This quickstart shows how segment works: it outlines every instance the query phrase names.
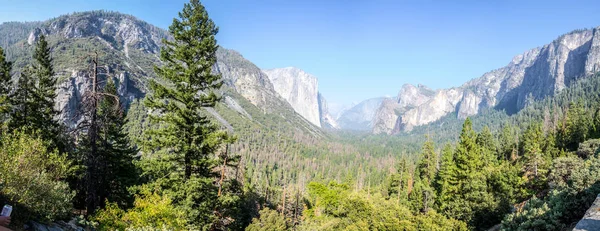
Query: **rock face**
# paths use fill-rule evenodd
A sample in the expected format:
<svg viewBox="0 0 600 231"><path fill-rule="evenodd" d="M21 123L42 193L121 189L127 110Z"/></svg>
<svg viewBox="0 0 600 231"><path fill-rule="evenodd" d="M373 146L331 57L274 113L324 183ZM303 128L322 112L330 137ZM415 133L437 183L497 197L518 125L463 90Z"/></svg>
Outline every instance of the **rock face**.
<svg viewBox="0 0 600 231"><path fill-rule="evenodd" d="M591 231L600 230L600 195L598 195L592 205L586 212L584 216L577 224L573 231Z"/></svg>
<svg viewBox="0 0 600 231"><path fill-rule="evenodd" d="M397 104L387 103L378 111L375 124L379 125L373 129L373 133L386 133L390 134L402 131L410 131L413 127L433 122L450 113L455 113L460 119L479 113L482 109L493 108L504 110L510 114L518 112L530 102L541 99L555 94L567 86L576 79L587 76L600 70L600 39L599 28L587 30L577 30L561 36L549 44L542 47L532 49L520 55L515 56L509 64L501 68L491 71L456 88L436 90L434 96L429 98L424 95L417 95L411 87L403 87L400 91ZM395 125L390 127L391 121L397 116ZM393 107L397 110L389 110Z"/></svg>
<svg viewBox="0 0 600 231"><path fill-rule="evenodd" d="M0 25L0 34L11 34L19 36L0 41L15 50L24 49L19 53L28 54L28 48L36 42L40 35L46 35L49 39L55 63L55 70L59 79L57 91L56 109L60 111L60 119L72 128L81 120L80 104L83 98L91 88L90 63L82 60L81 56L90 53L89 46L100 52L99 60L103 67L100 77L102 82L108 78L113 79L117 85L119 94L125 106L134 100L143 98L148 88L148 81L157 77L153 71L153 65L162 65L158 55L163 39L172 39L167 31L139 20L132 16L115 12L93 11L61 16L44 22L34 23L13 23ZM226 92L232 90L236 93L224 96L223 104L243 116L252 120L252 117L248 111L249 104L240 105L241 97L265 113L287 114L286 119L301 121L302 126L314 131L318 130L295 114L290 104L277 93L266 74L236 51L219 48L216 54L217 60L212 72L222 75ZM20 57L11 57L12 60L26 60L15 65L25 65L28 59ZM319 106L315 92L314 110L318 114ZM222 118L215 112L210 112L217 119ZM29 30L29 33L15 33L23 30ZM226 121L221 121L225 127L230 127Z"/></svg>
<svg viewBox="0 0 600 231"><path fill-rule="evenodd" d="M276 91L268 76L255 65L244 58L241 54L236 51L224 49L219 49L217 52L217 61L214 70L222 75L225 84L233 89L251 102L251 103L267 112L273 104L279 104L281 100Z"/></svg>
<svg viewBox="0 0 600 231"><path fill-rule="evenodd" d="M339 125L338 124L334 118L330 113L328 108L326 99L321 95L323 94L318 93L318 101L319 109L320 121L321 125L323 128L334 129L338 129Z"/></svg>
<svg viewBox="0 0 600 231"><path fill-rule="evenodd" d="M319 109L318 82L316 77L307 73L300 69L292 67L287 67L285 68L280 68L267 70L263 70L267 75L273 84L275 91L288 102L293 107L295 111L316 126L321 127L321 115Z"/></svg>
<svg viewBox="0 0 600 231"><path fill-rule="evenodd" d="M373 127L373 120L377 111L380 107L385 98L381 97L382 98L375 98L366 100L361 102L346 110L338 117L337 121L341 129L353 130L362 131L370 131Z"/></svg>

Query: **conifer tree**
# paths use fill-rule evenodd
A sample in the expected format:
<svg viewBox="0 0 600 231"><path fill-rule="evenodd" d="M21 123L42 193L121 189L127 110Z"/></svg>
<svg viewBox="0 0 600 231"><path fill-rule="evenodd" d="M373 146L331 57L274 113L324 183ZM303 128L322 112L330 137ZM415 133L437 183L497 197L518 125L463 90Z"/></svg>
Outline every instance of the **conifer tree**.
<svg viewBox="0 0 600 231"><path fill-rule="evenodd" d="M37 109L39 112L39 117L37 121L38 128L44 133L43 138L51 139L54 141L58 131L59 125L55 118L58 113L54 108L56 95L56 79L52 64L52 60L50 52L50 48L46 40L44 35L40 35L36 44L34 55L35 65L34 63L36 81L37 85L35 89L36 93Z"/></svg>
<svg viewBox="0 0 600 231"><path fill-rule="evenodd" d="M527 129L524 134L523 142L524 164L524 174L529 180L529 185L533 188L531 189L539 190L545 185L545 181L544 181L547 170L546 164L542 150L544 139L542 131L541 124L537 123L532 123Z"/></svg>
<svg viewBox="0 0 600 231"><path fill-rule="evenodd" d="M138 172L134 163L134 157L137 153L137 150L131 146L128 137L123 128L126 122L119 101L113 97L103 97L100 102L98 113L99 127L98 151L104 163L100 163L100 167L99 171L107 174L101 175L99 196L102 203L106 200L116 203L124 207L130 206L133 201L133 198L128 191L129 187L135 185L138 181ZM113 80L109 79L104 89L104 94L117 95L117 89Z"/></svg>
<svg viewBox="0 0 600 231"><path fill-rule="evenodd" d="M10 109L9 94L12 87L11 74L12 67L12 63L7 60L3 49L0 46L0 120L3 121L6 119L5 115Z"/></svg>
<svg viewBox="0 0 600 231"><path fill-rule="evenodd" d="M434 150L434 144L429 137L422 147L422 151L421 158L417 166L417 172L419 175L420 179L424 181L426 185L431 185L436 173L437 167L437 155Z"/></svg>
<svg viewBox="0 0 600 231"><path fill-rule="evenodd" d="M416 198L417 210L425 213L432 207L434 200L435 196L434 191L432 185L437 169L437 155L434 150L434 145L430 138L424 143L422 150L421 158L417 166L417 170L416 171L418 175L415 178L415 185L414 190L411 194L413 198Z"/></svg>
<svg viewBox="0 0 600 231"><path fill-rule="evenodd" d="M42 139L50 142L49 148L52 149L59 147L60 151L67 149L62 145L59 137L61 137L60 124L54 119L58 112L54 108L54 103L56 95L56 78L53 71L52 60L50 56L50 49L44 36L40 35L33 54L34 63L23 70L21 76L22 80L19 78L17 89L15 93L16 98L12 99L14 108L9 128L14 129L21 128L28 132L36 132Z"/></svg>
<svg viewBox="0 0 600 231"><path fill-rule="evenodd" d="M504 124L501 132L499 138L500 145L498 149L498 159L501 160L512 160L512 158L516 157L517 150L516 149L516 139L513 131L513 127L508 124Z"/></svg>
<svg viewBox="0 0 600 231"><path fill-rule="evenodd" d="M455 185L457 183L454 177L455 176L456 166L454 160L454 150L450 144L446 144L442 151L441 159L440 168L436 175L435 184L435 188L438 196L436 202L438 208L442 211L446 211L447 204L450 199L456 192L449 190L456 189L456 187L451 187L451 185Z"/></svg>
<svg viewBox="0 0 600 231"><path fill-rule="evenodd" d="M447 209L445 212L448 216L465 221L472 227L477 228L487 228L488 222L495 222L487 217L488 213L486 211L494 208L494 199L492 194L487 191L486 173L483 171L484 163L481 154L482 148L477 145L476 140L477 135L472 128L471 120L467 118L464 123L456 149L454 159L456 166L455 176L456 178L456 183L450 184L447 191L456 193L447 201Z"/></svg>
<svg viewBox="0 0 600 231"><path fill-rule="evenodd" d="M214 183L220 174L214 169L225 161L228 166L234 163L221 160L216 153L222 148L222 144L230 141L228 135L201 113L204 107L213 107L220 98L213 92L222 85L221 76L212 72L212 68L216 61L216 53L218 46L215 39L218 29L208 15L204 7L196 0L188 2L169 28L169 32L173 35L174 41L162 40L165 45L161 50L160 57L165 65L155 68L155 72L165 83L151 80L150 85L151 93L146 96L145 105L152 110L151 120L161 128L147 131L146 149L158 154L155 161L164 173L163 177L156 178L154 183L162 187L165 192L171 194L174 200L188 215L191 222L200 229L212 229L219 219L219 204L218 187Z"/></svg>
<svg viewBox="0 0 600 231"><path fill-rule="evenodd" d="M485 165L489 165L494 164L497 162L497 154L496 156L497 150L496 143L492 134L490 130L486 125L482 130L477 136L476 142L482 149L481 155L483 159Z"/></svg>
<svg viewBox="0 0 600 231"><path fill-rule="evenodd" d="M16 88L10 95L10 102L13 107L11 111L10 120L8 121L8 125L9 129L13 130L21 128L25 130L29 130L33 129L32 125L31 123L37 119L35 116L35 108L37 105L35 101L35 84L31 76L33 72L31 68L26 67L20 72Z"/></svg>

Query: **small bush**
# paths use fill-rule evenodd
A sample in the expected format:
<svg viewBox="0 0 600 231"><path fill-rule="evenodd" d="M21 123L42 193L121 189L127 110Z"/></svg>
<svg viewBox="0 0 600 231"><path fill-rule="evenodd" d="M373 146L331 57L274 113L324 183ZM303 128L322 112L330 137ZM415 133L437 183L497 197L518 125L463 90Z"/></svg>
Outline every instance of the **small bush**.
<svg viewBox="0 0 600 231"><path fill-rule="evenodd" d="M141 193L135 197L134 207L126 211L118 207L116 203L109 202L103 210L98 211L93 220L98 223L98 229L102 230L182 230L186 229L186 224L185 215L183 211L173 206L171 199L164 195L160 195L152 191L146 187L142 187ZM161 227L159 228L149 228L151 227Z"/></svg>

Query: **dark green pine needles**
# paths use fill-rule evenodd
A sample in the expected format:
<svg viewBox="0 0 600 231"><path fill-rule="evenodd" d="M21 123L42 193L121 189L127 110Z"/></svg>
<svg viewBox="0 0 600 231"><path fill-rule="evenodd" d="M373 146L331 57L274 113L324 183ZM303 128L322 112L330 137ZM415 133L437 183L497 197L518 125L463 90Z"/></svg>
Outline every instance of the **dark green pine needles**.
<svg viewBox="0 0 600 231"><path fill-rule="evenodd" d="M155 174L154 183L162 187L163 191L172 195L174 202L183 208L195 225L202 229L206 229L214 224L218 218L218 188L215 182L220 173L214 170L222 161L215 153L230 139L226 133L202 114L203 107L213 107L219 98L213 91L222 85L221 76L212 72L212 68L216 61L216 53L218 46L215 37L218 29L208 15L204 7L197 0L193 0L185 5L178 19L174 19L168 31L173 35L174 41L163 40L165 46L161 49L160 57L165 65L154 68L161 81L151 80L150 85L151 93L146 96L145 104L151 111L151 121L160 128L147 130L146 150L156 156Z"/></svg>

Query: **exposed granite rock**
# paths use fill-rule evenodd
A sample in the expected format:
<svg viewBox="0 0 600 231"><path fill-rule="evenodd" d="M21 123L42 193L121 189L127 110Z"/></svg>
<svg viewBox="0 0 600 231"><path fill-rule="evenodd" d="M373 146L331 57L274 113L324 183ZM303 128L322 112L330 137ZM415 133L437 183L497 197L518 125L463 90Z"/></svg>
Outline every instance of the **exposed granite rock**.
<svg viewBox="0 0 600 231"><path fill-rule="evenodd" d="M494 107L505 111L510 114L518 112L529 103L555 94L563 89L576 79L600 71L600 36L597 28L586 30L578 30L564 35L542 47L532 49L520 55L515 56L511 62L504 67L491 71L456 88L445 90L437 90L436 96L423 103L414 100L425 98L415 97L413 88L400 89L399 98L399 120L394 128L387 127L374 129L373 133L392 133L411 130L413 127L430 123L450 113L456 112L459 118L465 118L478 113L483 109ZM412 102L420 105L412 109L406 109L406 105ZM393 119L394 116L386 115L380 115L384 118Z"/></svg>
<svg viewBox="0 0 600 231"><path fill-rule="evenodd" d="M376 98L370 99L363 101L344 111L339 117L337 121L341 129L355 130L362 131L369 131L373 128L375 115L377 111L380 107L385 98L381 97L382 98Z"/></svg>
<svg viewBox="0 0 600 231"><path fill-rule="evenodd" d="M323 94L318 93L318 99L319 113L321 126L324 128L333 129L338 129L339 127L338 123L336 121L330 113L328 107L326 99L321 95Z"/></svg>
<svg viewBox="0 0 600 231"><path fill-rule="evenodd" d="M267 112L272 104L279 104L279 102L275 102L281 100L278 96L268 76L255 65L246 59L236 51L225 49L219 49L217 52L217 61L214 70L222 75L225 84L233 89L238 93L255 105Z"/></svg>
<svg viewBox="0 0 600 231"><path fill-rule="evenodd" d="M397 109L400 109L396 99L390 98L385 98L382 102L380 106L375 113L373 124L373 133L378 134L382 133L391 134L395 126L398 119Z"/></svg>
<svg viewBox="0 0 600 231"><path fill-rule="evenodd" d="M460 89L452 88L448 89L438 90L433 97L426 102L414 108L407 110L401 114L392 131L392 133L396 133L400 131L410 131L413 127L430 123L439 119L445 115L456 110L456 107L460 100L463 94Z"/></svg>
<svg viewBox="0 0 600 231"><path fill-rule="evenodd" d="M592 205L586 212L584 216L577 224L573 230L574 231L593 231L600 230L600 195L598 195Z"/></svg>
<svg viewBox="0 0 600 231"><path fill-rule="evenodd" d="M280 68L267 70L263 70L267 75L273 84L275 91L288 102L289 102L296 112L315 125L321 128L321 118L319 110L318 82L316 77L297 68L291 67L284 68Z"/></svg>

